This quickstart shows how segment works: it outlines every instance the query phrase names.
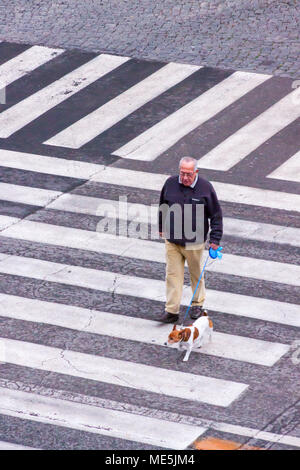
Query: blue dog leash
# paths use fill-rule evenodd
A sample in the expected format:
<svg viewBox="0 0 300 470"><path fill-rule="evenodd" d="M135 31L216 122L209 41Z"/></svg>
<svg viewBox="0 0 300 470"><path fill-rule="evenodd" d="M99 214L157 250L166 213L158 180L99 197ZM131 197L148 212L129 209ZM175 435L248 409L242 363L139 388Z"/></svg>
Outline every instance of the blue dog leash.
<svg viewBox="0 0 300 470"><path fill-rule="evenodd" d="M193 299L198 288L204 271L208 260L210 258L214 259L213 260L211 264L217 260L215 259L222 259L222 255L221 250L222 252L223 247L218 247L217 250L215 250L211 247L210 246L208 255L207 257L203 268L198 281L197 285L195 289L192 297L184 317L181 326L183 326L183 324L188 313L190 309Z"/></svg>

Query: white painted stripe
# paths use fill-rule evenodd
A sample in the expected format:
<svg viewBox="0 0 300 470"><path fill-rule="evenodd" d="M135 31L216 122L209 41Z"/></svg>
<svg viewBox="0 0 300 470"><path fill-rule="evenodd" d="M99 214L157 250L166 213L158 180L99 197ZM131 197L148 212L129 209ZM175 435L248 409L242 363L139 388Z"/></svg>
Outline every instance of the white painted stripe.
<svg viewBox="0 0 300 470"><path fill-rule="evenodd" d="M30 204L38 206L44 206L48 204L62 193L58 191L48 190L26 186L17 185L6 183L0 183L0 199L25 204Z"/></svg>
<svg viewBox="0 0 300 470"><path fill-rule="evenodd" d="M213 169L221 171L226 171L230 169L274 135L294 121L300 116L300 109L295 103L300 97L300 89L296 89L257 117L245 126L214 148L204 156L197 161L200 168Z"/></svg>
<svg viewBox="0 0 300 470"><path fill-rule="evenodd" d="M25 276L36 279L93 289L123 295L165 302L165 283L162 281L125 275L99 270L68 265L19 256L0 254L0 272L12 275ZM207 308L215 311L253 318L295 326L300 326L299 305L244 295L212 290L206 290L206 303ZM184 286L183 292L182 305L188 305L191 297L191 286Z"/></svg>
<svg viewBox="0 0 300 470"><path fill-rule="evenodd" d="M33 322L49 324L71 329L133 341L164 346L171 328L169 325L158 322L88 309L61 304L53 303L4 294L0 294L0 316ZM213 341L195 352L266 366L272 366L285 354L289 351L289 345L222 333L214 331L213 336Z"/></svg>
<svg viewBox="0 0 300 470"><path fill-rule="evenodd" d="M0 138L7 138L34 120L54 107L100 78L125 62L130 58L110 55L102 54L92 60L76 69L53 83L13 106L0 114Z"/></svg>
<svg viewBox="0 0 300 470"><path fill-rule="evenodd" d="M300 246L300 229L291 227L285 227L277 225L249 221L241 219L228 218L223 218L224 226L224 233L240 238L258 240L264 242L268 242L296 246Z"/></svg>
<svg viewBox="0 0 300 470"><path fill-rule="evenodd" d="M300 151L299 151L266 177L271 178L284 180L291 181L300 182Z"/></svg>
<svg viewBox="0 0 300 470"><path fill-rule="evenodd" d="M31 154L0 149L0 166L15 168L49 174L86 179L103 183L130 187L134 187L142 189L160 191L164 183L170 175L143 172L113 167L107 167L92 163ZM297 211L300 206L300 196L296 194L263 189L211 181L221 201L239 203L283 210Z"/></svg>
<svg viewBox="0 0 300 470"><path fill-rule="evenodd" d="M134 220L135 222L148 223L156 227L157 225L157 206L153 205L149 206L141 204L132 203L128 204L125 202L79 195L67 193L49 203L48 208L98 216L104 216L112 218L118 218L122 220ZM224 217L223 219L224 231L225 235L230 235L241 238L258 240L268 242L274 242L296 246L300 246L300 229L291 227L285 227L276 225Z"/></svg>
<svg viewBox="0 0 300 470"><path fill-rule="evenodd" d="M73 178L80 178L88 180L97 173L105 170L106 166L81 161L71 160L28 153L0 149L0 166L47 174L63 176Z"/></svg>
<svg viewBox="0 0 300 470"><path fill-rule="evenodd" d="M165 263L165 249L164 244L150 240L136 239L115 236L103 233L26 220L14 219L14 221L19 220L18 224L9 227L10 224L6 216L0 216L0 227L7 225L7 229L2 231L1 236L41 243L62 246L69 248L83 249L89 251L98 252L154 262ZM233 255L225 253L221 263L217 261L207 265L207 270L224 274L234 275L273 282L282 283L290 285L300 286L300 266L272 261L252 258L244 256Z"/></svg>
<svg viewBox="0 0 300 470"><path fill-rule="evenodd" d="M98 216L103 216L151 224L153 228L153 233L157 231L157 205L150 206L133 203L128 204L125 202L74 194L64 194L60 192L5 183L0 183L0 199L21 203L28 204L50 208L51 209ZM297 228L280 226L276 225L224 217L223 219L224 227L224 233L241 238L258 240L262 241L296 246L300 246L300 230Z"/></svg>
<svg viewBox="0 0 300 470"><path fill-rule="evenodd" d="M246 390L249 385L225 380L155 367L147 365L114 359L50 347L37 344L2 338L0 338L0 347L1 361L18 365L74 376L130 388L196 401L203 402L224 407L228 406Z"/></svg>
<svg viewBox="0 0 300 470"><path fill-rule="evenodd" d="M42 65L61 54L65 51L61 49L55 49L44 47L38 46L34 46L1 65L0 68L0 89L8 85L29 73L38 67Z"/></svg>
<svg viewBox="0 0 300 470"><path fill-rule="evenodd" d="M18 223L21 219L13 217L7 216L0 216L0 231L1 231L7 228L11 225L15 223Z"/></svg>
<svg viewBox="0 0 300 470"><path fill-rule="evenodd" d="M7 442L3 441L0 441L0 448L1 452L3 450L39 450L29 447L25 446Z"/></svg>
<svg viewBox="0 0 300 470"><path fill-rule="evenodd" d="M124 439L160 447L176 449L184 449L192 443L197 437L205 432L206 428L166 421L139 415L132 414L64 400L6 388L0 403L0 413L28 420L60 426L117 438Z"/></svg>
<svg viewBox="0 0 300 470"><path fill-rule="evenodd" d="M219 199L224 201L252 205L262 207L271 208L288 211L293 211L300 212L300 195L298 194L275 191L270 190L237 185L217 182L212 182L213 185L218 195Z"/></svg>
<svg viewBox="0 0 300 470"><path fill-rule="evenodd" d="M135 138L120 148L112 153L123 158L147 161L153 160L173 145L190 132L221 111L250 91L270 78L270 75L262 75L244 72L236 72L195 99Z"/></svg>
<svg viewBox="0 0 300 470"><path fill-rule="evenodd" d="M71 148L79 148L123 119L151 100L155 98L170 88L174 86L202 67L198 66L170 63L140 82L130 88L118 96L54 136L43 143L53 145Z"/></svg>

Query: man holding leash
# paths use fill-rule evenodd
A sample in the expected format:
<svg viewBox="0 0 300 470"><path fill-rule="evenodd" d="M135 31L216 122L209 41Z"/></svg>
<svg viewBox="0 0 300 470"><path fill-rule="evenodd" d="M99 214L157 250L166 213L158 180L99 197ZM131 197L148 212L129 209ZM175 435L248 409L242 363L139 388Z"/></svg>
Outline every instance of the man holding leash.
<svg viewBox="0 0 300 470"><path fill-rule="evenodd" d="M180 160L179 169L179 175L168 178L161 190L159 212L159 230L160 236L165 238L166 256L166 299L165 312L161 320L165 323L175 323L178 319L184 281L184 265L186 260L188 265L192 289L195 290L202 270L202 257L205 248L205 244L210 226L209 246L216 250L219 245L223 234L222 211L217 196L211 183L198 175L197 160L191 157L184 157ZM204 313L203 305L205 300L205 289L204 276L202 276L199 286L195 294L190 311L190 317L195 320Z"/></svg>

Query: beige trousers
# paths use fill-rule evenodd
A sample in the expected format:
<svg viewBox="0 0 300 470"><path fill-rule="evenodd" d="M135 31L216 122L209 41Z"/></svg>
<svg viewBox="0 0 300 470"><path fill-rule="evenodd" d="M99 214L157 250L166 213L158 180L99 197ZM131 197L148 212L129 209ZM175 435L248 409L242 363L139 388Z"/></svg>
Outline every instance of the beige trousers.
<svg viewBox="0 0 300 470"><path fill-rule="evenodd" d="M165 310L170 313L176 314L179 313L180 306L184 281L184 265L186 260L188 265L192 289L191 297L197 285L201 272L203 268L202 257L205 247L205 243L192 247L184 247L165 240L166 254L166 301ZM205 299L205 290L204 273L192 303L192 306L202 306Z"/></svg>

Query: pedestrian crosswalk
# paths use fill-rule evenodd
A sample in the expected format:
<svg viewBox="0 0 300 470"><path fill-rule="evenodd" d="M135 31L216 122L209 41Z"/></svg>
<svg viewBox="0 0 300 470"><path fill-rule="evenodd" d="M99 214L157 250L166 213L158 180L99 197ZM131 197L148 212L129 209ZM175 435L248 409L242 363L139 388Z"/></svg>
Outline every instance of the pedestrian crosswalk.
<svg viewBox="0 0 300 470"><path fill-rule="evenodd" d="M0 118L0 138L7 138L37 118L62 102L67 98L78 92L122 64L129 60L127 57L120 57L102 54L72 72L20 102L14 105L1 113Z"/></svg>
<svg viewBox="0 0 300 470"><path fill-rule="evenodd" d="M198 163L201 167L206 168L226 171L230 169L254 150L268 140L274 135L287 126L299 117L299 110L295 103L296 96L300 96L299 90L295 91L283 98L259 116L220 144L199 160Z"/></svg>
<svg viewBox="0 0 300 470"><path fill-rule="evenodd" d="M105 131L140 107L161 94L165 91L179 83L200 68L196 66L172 64L172 62L151 75L88 115L66 129L57 135L45 142L46 144L72 148L79 148L91 140Z"/></svg>
<svg viewBox="0 0 300 470"><path fill-rule="evenodd" d="M40 88L34 81L29 92L20 93L23 79L65 63L68 57L64 50L25 45L14 57L7 44L7 60L0 60L0 89L7 86L7 102L0 111L0 449L85 448L93 435L98 448L182 449L191 448L196 440L217 430L254 439L293 448L300 447L300 439L291 427L281 434L270 423L287 407L297 387L289 381L291 345L297 338L300 324L299 295L300 197L295 185L299 182L299 135L286 145L286 155L273 156L279 167L257 158L255 164L262 166L262 178L257 184L246 177L235 179L233 170L247 160L253 151L270 142L275 135L297 124L300 111L294 104L300 90L289 90L289 80L245 72L222 71L186 64L148 64L142 74L143 62L107 54L81 55L76 68ZM165 292L164 274L165 262L164 243L157 236L156 220L159 191L193 139L215 139L231 130L228 136L199 158L199 168L212 183L223 206L224 218L224 258L207 266L207 304L215 329L212 343L192 353L188 363L182 363L182 353L165 345L170 326L158 321L164 310ZM267 105L255 117L244 104L258 99L263 90L269 93ZM104 220L127 229L123 234L99 230ZM245 117L224 131L226 112L230 117L235 110ZM191 289L186 275L182 301L183 312L190 301ZM49 437L62 429L68 430L66 441L54 444ZM31 432L16 436L12 419L21 426L31 425ZM215 128L206 134L204 128L209 123ZM81 432L80 444L74 441L76 432ZM83 111L75 108L83 97ZM134 70L139 71L141 79L134 79ZM6 44L2 42L0 53L5 54ZM128 80L128 65L133 75ZM76 50L71 57L76 64ZM15 96L23 98L13 103Z"/></svg>
<svg viewBox="0 0 300 470"><path fill-rule="evenodd" d="M225 108L229 106L235 101L268 78L268 76L247 74L242 72L236 72L236 73L217 84L183 107L143 133L119 149L114 152L114 155L139 160L154 160L165 151L185 136Z"/></svg>

